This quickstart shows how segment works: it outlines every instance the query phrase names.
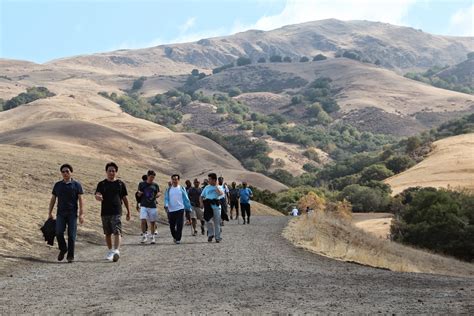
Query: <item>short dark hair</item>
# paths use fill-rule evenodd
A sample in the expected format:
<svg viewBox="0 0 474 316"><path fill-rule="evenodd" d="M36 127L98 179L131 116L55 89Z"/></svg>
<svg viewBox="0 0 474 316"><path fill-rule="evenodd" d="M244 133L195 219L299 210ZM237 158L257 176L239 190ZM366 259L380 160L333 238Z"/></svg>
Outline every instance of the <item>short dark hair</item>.
<svg viewBox="0 0 474 316"><path fill-rule="evenodd" d="M209 172L208 177L214 180L217 180L217 176L216 173L210 173Z"/></svg>
<svg viewBox="0 0 474 316"><path fill-rule="evenodd" d="M148 177L146 174L142 176L142 181L146 181Z"/></svg>
<svg viewBox="0 0 474 316"><path fill-rule="evenodd" d="M108 162L110 163L107 163L105 167L105 171L107 171L109 167L113 167L117 173L118 169L118 167L116 163L112 162Z"/></svg>
<svg viewBox="0 0 474 316"><path fill-rule="evenodd" d="M223 181L225 179L221 176L217 179Z"/></svg>
<svg viewBox="0 0 474 316"><path fill-rule="evenodd" d="M200 181L196 178L192 181L195 183L200 183Z"/></svg>
<svg viewBox="0 0 474 316"><path fill-rule="evenodd" d="M172 180L174 177L177 177L179 181L180 177L180 175L178 174L173 174L171 177Z"/></svg>
<svg viewBox="0 0 474 316"><path fill-rule="evenodd" d="M62 165L61 164L60 171L64 170L63 169L63 168L67 168L71 171L69 172L73 172L73 169L71 165L66 163Z"/></svg>
<svg viewBox="0 0 474 316"><path fill-rule="evenodd" d="M156 174L154 170L148 170L147 175L148 176L156 176Z"/></svg>

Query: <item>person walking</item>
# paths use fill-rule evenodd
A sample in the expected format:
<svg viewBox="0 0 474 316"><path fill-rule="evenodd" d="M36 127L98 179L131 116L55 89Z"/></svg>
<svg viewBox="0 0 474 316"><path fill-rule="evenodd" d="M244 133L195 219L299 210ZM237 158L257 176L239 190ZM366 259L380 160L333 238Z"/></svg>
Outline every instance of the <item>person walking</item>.
<svg viewBox="0 0 474 316"><path fill-rule="evenodd" d="M154 182L156 175L155 171L149 170L147 173L147 179L139 184L137 194L140 198L140 215L142 234L141 239L141 243L147 243L147 227L149 222L150 226L150 244L156 244L155 233L156 227L156 223L158 219L157 204L157 200L160 195L160 190L158 184Z"/></svg>
<svg viewBox="0 0 474 316"><path fill-rule="evenodd" d="M187 194L185 189L179 185L180 176L177 174L171 175L171 181L172 185L166 192L164 200L165 208L168 214L169 223L171 234L175 243L180 245L181 241L184 218L184 212L191 212L191 205Z"/></svg>
<svg viewBox="0 0 474 316"><path fill-rule="evenodd" d="M214 173L210 173L208 176L208 185L206 185L202 191L200 198L200 207L204 209L204 218L206 222L208 233L208 242L212 242L214 237L217 244L222 240L220 222L221 224L221 204L218 197L225 193L221 191L217 185L217 175Z"/></svg>
<svg viewBox="0 0 474 316"><path fill-rule="evenodd" d="M187 191L191 204L191 217L193 232L193 236L197 236L197 220L199 220L201 224L201 233L203 236L205 232L204 225L205 225L204 218L204 214L203 210L200 206L200 198L202 191L200 187L200 183L198 179L194 179L193 184L195 185Z"/></svg>
<svg viewBox="0 0 474 316"><path fill-rule="evenodd" d="M224 184L224 178L219 176L218 181L218 185L219 189L222 193L219 197L219 201L221 205L221 225L224 226L224 221L229 221L229 219L227 209L228 193L229 191L227 185Z"/></svg>
<svg viewBox="0 0 474 316"><path fill-rule="evenodd" d="M78 204L79 204L79 220L80 224L84 224L84 214L83 189L80 183L72 178L73 168L70 164L63 164L60 168L63 180L56 182L52 190L52 194L49 205L49 211L48 218L53 219L54 217L52 213L57 199L56 230L56 236L58 243L59 250L58 261L62 261L67 252L67 262L71 264L74 260L75 250L75 244L77 232ZM64 236L67 225L68 236L67 245Z"/></svg>
<svg viewBox="0 0 474 316"><path fill-rule="evenodd" d="M127 195L128 195L125 183L118 179L117 180L118 166L114 162L110 162L105 165L106 175L106 179L98 183L95 193L95 199L101 202L101 215L103 230L108 251L106 258L107 260L117 262L120 257L120 248L122 233L122 224L121 220L122 210L122 202L125 206L127 211L126 220L129 221L131 216ZM115 237L112 243L112 235Z"/></svg>
<svg viewBox="0 0 474 316"><path fill-rule="evenodd" d="M243 181L242 186L242 187L239 192L240 198L240 204L241 212L243 220L243 224L245 224L245 217L247 217L247 224L251 223L250 222L251 209L250 206L250 200L253 196L253 193L251 189L247 187L247 183Z"/></svg>
<svg viewBox="0 0 474 316"><path fill-rule="evenodd" d="M233 211L235 208L235 218L238 222L239 214L239 205L240 191L236 186L236 182L232 182L231 184L231 188L229 191L230 211L230 218L232 221L233 217Z"/></svg>

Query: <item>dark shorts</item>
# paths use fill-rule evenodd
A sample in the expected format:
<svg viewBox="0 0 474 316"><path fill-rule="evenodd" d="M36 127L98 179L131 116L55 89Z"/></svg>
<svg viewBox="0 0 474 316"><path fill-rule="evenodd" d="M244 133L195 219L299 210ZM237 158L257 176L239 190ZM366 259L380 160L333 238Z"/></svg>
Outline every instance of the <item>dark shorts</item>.
<svg viewBox="0 0 474 316"><path fill-rule="evenodd" d="M103 230L105 235L113 235L111 234L117 235L121 235L122 233L121 215L109 215L107 216L102 216L102 222Z"/></svg>
<svg viewBox="0 0 474 316"><path fill-rule="evenodd" d="M238 200L232 201L234 200L230 200L230 209L233 210L235 208L238 212L239 208L239 204Z"/></svg>

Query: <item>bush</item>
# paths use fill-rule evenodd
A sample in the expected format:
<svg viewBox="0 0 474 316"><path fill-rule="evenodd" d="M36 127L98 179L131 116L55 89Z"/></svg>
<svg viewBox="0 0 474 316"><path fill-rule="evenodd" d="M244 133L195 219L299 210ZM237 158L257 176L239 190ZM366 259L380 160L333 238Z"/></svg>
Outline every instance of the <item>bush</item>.
<svg viewBox="0 0 474 316"><path fill-rule="evenodd" d="M309 58L305 56L304 56L302 57L301 57L299 61L302 62L309 62Z"/></svg>
<svg viewBox="0 0 474 316"><path fill-rule="evenodd" d="M361 183L366 183L372 180L380 181L385 179L393 175L394 174L391 170L387 169L385 165L379 164L375 164L370 166L363 169L361 173Z"/></svg>
<svg viewBox="0 0 474 316"><path fill-rule="evenodd" d="M27 89L27 91L5 102L2 109L7 110L12 109L24 104L30 103L36 100L51 97L56 95L44 87L32 87Z"/></svg>
<svg viewBox="0 0 474 316"><path fill-rule="evenodd" d="M287 56L286 55L283 59L283 62L291 63L292 61L291 57Z"/></svg>
<svg viewBox="0 0 474 316"><path fill-rule="evenodd" d="M412 199L393 222L391 228L392 238L396 241L433 250L445 254L454 256L467 261L474 261L474 196L472 193L451 191L443 189L423 188L411 193Z"/></svg>
<svg viewBox="0 0 474 316"><path fill-rule="evenodd" d="M293 186L294 182L294 178L293 175L289 172L283 169L277 169L272 173L271 172L270 177L280 182L289 186Z"/></svg>
<svg viewBox="0 0 474 316"><path fill-rule="evenodd" d="M191 71L191 75L194 76L199 76L199 70L198 69L194 69Z"/></svg>
<svg viewBox="0 0 474 316"><path fill-rule="evenodd" d="M271 62L282 62L282 57L279 55L272 55L269 60Z"/></svg>
<svg viewBox="0 0 474 316"><path fill-rule="evenodd" d="M344 199L348 201L352 204L352 210L356 212L365 212L386 211L390 203L391 199L389 194L377 188L373 188L357 184L353 184L344 188L340 195L340 199L343 200Z"/></svg>
<svg viewBox="0 0 474 316"><path fill-rule="evenodd" d="M387 168L394 172L396 174L397 174L406 170L415 165L415 161L408 156L406 155L396 155L398 156L394 156L387 160L385 164Z"/></svg>
<svg viewBox="0 0 474 316"><path fill-rule="evenodd" d="M291 100L291 104L294 105L299 104L303 102L303 96L301 95L296 95L294 96L293 96Z"/></svg>
<svg viewBox="0 0 474 316"><path fill-rule="evenodd" d="M325 112L330 113L337 112L340 108L336 101L333 99L325 99L320 101L321 105Z"/></svg>
<svg viewBox="0 0 474 316"><path fill-rule="evenodd" d="M216 74L230 68L234 67L234 63L230 63L213 69L212 72L214 74Z"/></svg>
<svg viewBox="0 0 474 316"><path fill-rule="evenodd" d="M257 61L257 63L266 63L266 59L264 57L260 57Z"/></svg>
<svg viewBox="0 0 474 316"><path fill-rule="evenodd" d="M234 97L239 95L243 92L237 87L232 87L234 88L230 88L228 92L229 97Z"/></svg>
<svg viewBox="0 0 474 316"><path fill-rule="evenodd" d="M313 57L313 61L317 61L326 60L327 58L327 57L321 54L319 54Z"/></svg>
<svg viewBox="0 0 474 316"><path fill-rule="evenodd" d="M247 57L239 57L236 62L237 67L238 66L242 66L251 64L251 59Z"/></svg>
<svg viewBox="0 0 474 316"><path fill-rule="evenodd" d="M137 79L133 82L131 90L132 92L140 90L143 86L143 85L147 78L143 76Z"/></svg>

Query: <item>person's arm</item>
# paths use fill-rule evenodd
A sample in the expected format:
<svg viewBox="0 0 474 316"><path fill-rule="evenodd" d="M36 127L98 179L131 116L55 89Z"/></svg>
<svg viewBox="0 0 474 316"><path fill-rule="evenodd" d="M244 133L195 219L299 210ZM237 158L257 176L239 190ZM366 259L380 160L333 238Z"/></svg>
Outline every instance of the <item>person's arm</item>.
<svg viewBox="0 0 474 316"><path fill-rule="evenodd" d="M79 220L80 224L83 224L84 222L84 209L83 194L79 194L78 196L79 208Z"/></svg>
<svg viewBox="0 0 474 316"><path fill-rule="evenodd" d="M127 210L126 220L129 221L131 217L131 213L130 211L129 204L127 196L123 196L122 199L123 202Z"/></svg>
<svg viewBox="0 0 474 316"><path fill-rule="evenodd" d="M95 198L96 200L101 202L103 201L103 197L101 191L101 187L100 182L97 186L95 193Z"/></svg>
<svg viewBox="0 0 474 316"><path fill-rule="evenodd" d="M204 207L203 198L201 195L199 198L200 204L200 208L203 209Z"/></svg>
<svg viewBox="0 0 474 316"><path fill-rule="evenodd" d="M50 200L49 207L48 218L52 219L54 218L52 213L54 208L54 206L56 202L56 197L53 193Z"/></svg>
<svg viewBox="0 0 474 316"><path fill-rule="evenodd" d="M225 192L223 192L218 188L220 187L216 185L215 188L216 191L219 196L223 194Z"/></svg>

